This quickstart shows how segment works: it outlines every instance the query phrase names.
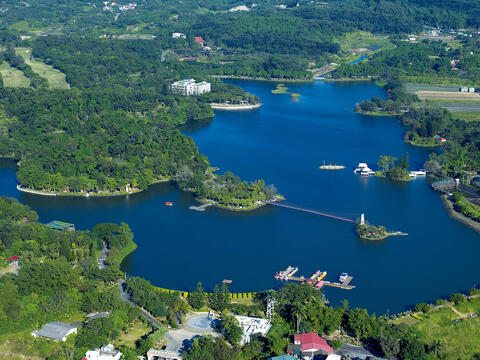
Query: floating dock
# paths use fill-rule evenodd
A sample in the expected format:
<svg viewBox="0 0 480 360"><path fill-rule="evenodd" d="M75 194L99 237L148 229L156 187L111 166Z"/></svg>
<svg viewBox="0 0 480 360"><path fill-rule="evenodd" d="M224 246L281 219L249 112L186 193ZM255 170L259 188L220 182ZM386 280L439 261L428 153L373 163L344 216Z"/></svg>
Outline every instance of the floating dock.
<svg viewBox="0 0 480 360"><path fill-rule="evenodd" d="M194 211L204 212L206 209L207 208L213 204L210 203L205 203L207 204L198 205L200 206L195 206L193 205L188 208L191 210L196 210Z"/></svg>
<svg viewBox="0 0 480 360"><path fill-rule="evenodd" d="M316 288L320 289L324 286L333 287L347 290L351 290L355 288L355 286L350 285L351 281L353 280L353 276L348 275L343 282L333 282L322 280L326 277L327 273L326 271L317 270L312 276L306 278L305 276L292 276L298 271L298 267L289 266L284 270L276 273L275 278L278 280L291 281L295 281L303 283L307 283L311 284Z"/></svg>

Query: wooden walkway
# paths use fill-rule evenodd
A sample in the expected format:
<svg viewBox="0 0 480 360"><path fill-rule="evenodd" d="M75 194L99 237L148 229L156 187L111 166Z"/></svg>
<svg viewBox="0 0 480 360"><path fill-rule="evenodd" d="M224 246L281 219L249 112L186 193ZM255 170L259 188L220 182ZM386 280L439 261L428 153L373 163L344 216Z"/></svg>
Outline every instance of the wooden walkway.
<svg viewBox="0 0 480 360"><path fill-rule="evenodd" d="M347 290L351 290L355 288L355 286L349 285L353 278L352 276L348 276L346 280L342 283L326 281L325 280L323 286L327 286L344 289Z"/></svg>
<svg viewBox="0 0 480 360"><path fill-rule="evenodd" d="M211 203L205 203L207 204L198 205L200 206L195 206L193 205L188 208L191 210L196 210L194 211L204 212L209 206L213 206L212 205Z"/></svg>

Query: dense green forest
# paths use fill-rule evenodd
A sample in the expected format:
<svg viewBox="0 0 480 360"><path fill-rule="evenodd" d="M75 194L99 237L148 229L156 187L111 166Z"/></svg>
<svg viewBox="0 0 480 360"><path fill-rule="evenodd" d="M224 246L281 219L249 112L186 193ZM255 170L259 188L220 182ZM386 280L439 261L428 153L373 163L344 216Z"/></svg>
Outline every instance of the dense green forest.
<svg viewBox="0 0 480 360"><path fill-rule="evenodd" d="M180 124L214 116L208 102L258 102L258 98L242 91L239 87L224 84L219 80L213 80L213 92L199 97L174 96L169 89L171 82L186 77L205 78L201 70L191 68L174 60L162 61L163 45L154 41L90 40L81 38L49 37L38 39L32 43L32 54L65 73L67 82L72 86L73 90L19 89L2 87L0 104L2 120L1 153L12 157L19 162L18 180L21 185L31 189L55 192L86 193L98 193L125 192L145 189L156 181L175 178L179 170L187 168L194 178L193 188L201 187L209 161L198 152L193 140L182 135L178 128Z"/></svg>

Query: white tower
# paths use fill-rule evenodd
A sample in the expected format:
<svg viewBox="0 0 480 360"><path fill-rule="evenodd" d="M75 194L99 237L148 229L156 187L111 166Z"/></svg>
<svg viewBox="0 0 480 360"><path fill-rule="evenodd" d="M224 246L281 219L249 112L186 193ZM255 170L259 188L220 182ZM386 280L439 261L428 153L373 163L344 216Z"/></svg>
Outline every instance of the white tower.
<svg viewBox="0 0 480 360"><path fill-rule="evenodd" d="M360 225L365 225L365 215L363 212L361 215L360 221Z"/></svg>

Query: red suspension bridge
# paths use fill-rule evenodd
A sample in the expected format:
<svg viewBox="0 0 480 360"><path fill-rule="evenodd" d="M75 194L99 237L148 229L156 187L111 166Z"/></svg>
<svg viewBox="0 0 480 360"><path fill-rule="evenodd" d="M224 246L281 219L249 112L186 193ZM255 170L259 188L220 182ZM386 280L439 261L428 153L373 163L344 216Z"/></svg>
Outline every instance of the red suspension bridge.
<svg viewBox="0 0 480 360"><path fill-rule="evenodd" d="M361 224L365 223L364 214L362 214L360 218L354 218L345 216L335 215L325 212L301 207L283 202L271 202L270 205L289 209L294 210L301 212L322 216L338 220L356 224Z"/></svg>

